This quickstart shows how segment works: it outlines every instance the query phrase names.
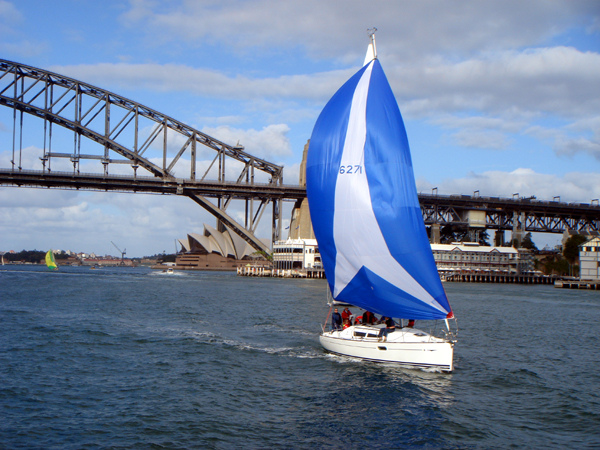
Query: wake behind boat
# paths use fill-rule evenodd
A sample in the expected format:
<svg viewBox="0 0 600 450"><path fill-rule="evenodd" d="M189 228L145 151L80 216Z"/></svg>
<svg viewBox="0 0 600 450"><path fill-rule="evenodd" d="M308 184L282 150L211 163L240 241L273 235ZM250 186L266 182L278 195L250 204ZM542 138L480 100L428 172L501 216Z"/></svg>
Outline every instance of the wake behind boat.
<svg viewBox="0 0 600 450"><path fill-rule="evenodd" d="M364 67L348 80L329 101L318 118L311 137L307 158L307 196L314 230L330 290L334 299L390 318L445 321L446 332L438 337L421 330L399 328L389 331L384 343L382 326L352 324L344 330L323 330L320 340L324 348L335 353L371 360L395 362L411 367L431 368L444 371L453 371L454 336L450 331L448 320L454 317L440 279L427 236L418 199L407 137L399 109L377 56L373 31Z"/></svg>

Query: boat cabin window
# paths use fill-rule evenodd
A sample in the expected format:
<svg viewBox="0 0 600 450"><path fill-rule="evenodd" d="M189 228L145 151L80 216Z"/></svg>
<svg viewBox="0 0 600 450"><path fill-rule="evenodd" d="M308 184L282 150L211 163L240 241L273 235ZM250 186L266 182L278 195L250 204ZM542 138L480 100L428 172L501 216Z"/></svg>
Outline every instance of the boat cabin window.
<svg viewBox="0 0 600 450"><path fill-rule="evenodd" d="M354 331L354 336L357 337L367 337L376 338L378 337L378 333L372 333L361 331Z"/></svg>

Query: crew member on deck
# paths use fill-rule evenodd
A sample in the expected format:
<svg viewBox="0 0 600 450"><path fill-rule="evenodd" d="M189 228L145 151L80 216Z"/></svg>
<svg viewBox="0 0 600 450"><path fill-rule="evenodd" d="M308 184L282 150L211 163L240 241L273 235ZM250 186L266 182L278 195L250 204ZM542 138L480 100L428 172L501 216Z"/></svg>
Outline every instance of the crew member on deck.
<svg viewBox="0 0 600 450"><path fill-rule="evenodd" d="M409 328L413 328L415 324L415 320L414 319L410 319L408 322L408 323L407 327Z"/></svg>
<svg viewBox="0 0 600 450"><path fill-rule="evenodd" d="M339 313L337 308L335 308L333 314L332 312L331 320L331 324L332 330L341 330L342 328L342 317Z"/></svg>
<svg viewBox="0 0 600 450"><path fill-rule="evenodd" d="M383 322L385 318L385 321L386 327L381 329L380 338L384 343L387 339L388 334L394 332L396 327L396 325L394 321L391 317L385 317L387 318L381 317Z"/></svg>
<svg viewBox="0 0 600 450"><path fill-rule="evenodd" d="M347 322L351 322L353 315L352 311L347 307L345 307L341 314L343 322L345 323Z"/></svg>
<svg viewBox="0 0 600 450"><path fill-rule="evenodd" d="M365 311L363 314L362 319L362 323L365 324L376 324L378 320L377 319L375 315L371 312L369 311Z"/></svg>

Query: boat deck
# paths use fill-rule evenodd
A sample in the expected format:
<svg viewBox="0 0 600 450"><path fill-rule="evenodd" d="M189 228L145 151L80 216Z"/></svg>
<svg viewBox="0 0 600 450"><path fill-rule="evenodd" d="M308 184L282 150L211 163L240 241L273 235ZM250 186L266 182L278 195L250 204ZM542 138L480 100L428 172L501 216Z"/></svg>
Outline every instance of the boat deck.
<svg viewBox="0 0 600 450"><path fill-rule="evenodd" d="M352 326L340 331L333 331L329 333L332 338L337 338L351 340L380 341L380 334L385 325L380 324L376 325L362 325ZM412 343L445 342L444 339L431 335L419 329L418 328L396 328L395 331L388 333L386 341L390 343L395 342Z"/></svg>

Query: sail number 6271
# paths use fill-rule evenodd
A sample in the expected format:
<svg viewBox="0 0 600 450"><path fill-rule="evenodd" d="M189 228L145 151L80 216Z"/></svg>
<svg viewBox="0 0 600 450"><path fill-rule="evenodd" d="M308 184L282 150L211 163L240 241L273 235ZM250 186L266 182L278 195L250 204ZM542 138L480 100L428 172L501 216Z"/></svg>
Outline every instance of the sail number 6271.
<svg viewBox="0 0 600 450"><path fill-rule="evenodd" d="M342 165L341 167L340 165L339 173L342 174L353 174L362 173L362 165Z"/></svg>

